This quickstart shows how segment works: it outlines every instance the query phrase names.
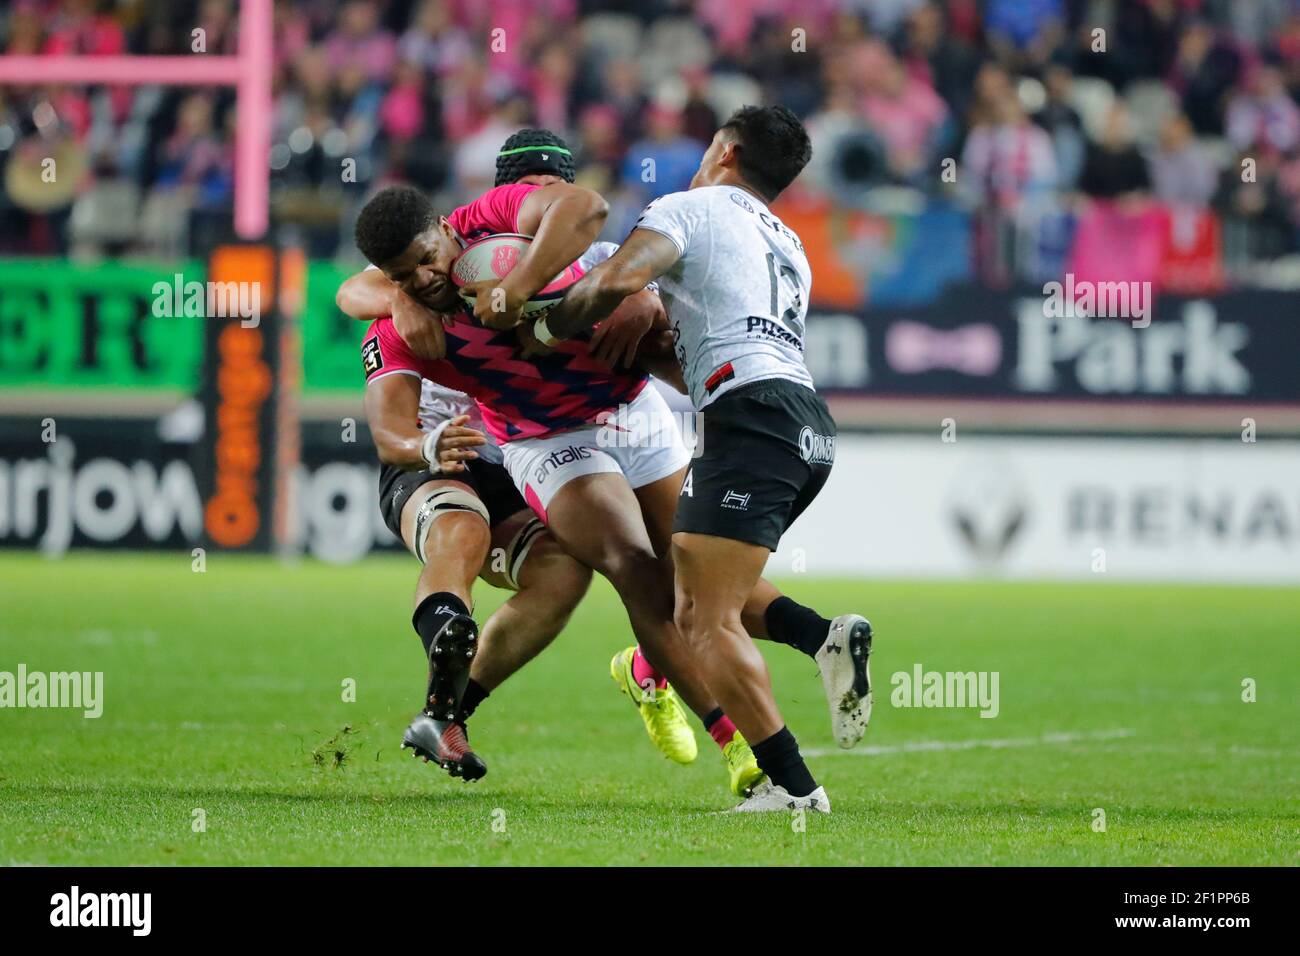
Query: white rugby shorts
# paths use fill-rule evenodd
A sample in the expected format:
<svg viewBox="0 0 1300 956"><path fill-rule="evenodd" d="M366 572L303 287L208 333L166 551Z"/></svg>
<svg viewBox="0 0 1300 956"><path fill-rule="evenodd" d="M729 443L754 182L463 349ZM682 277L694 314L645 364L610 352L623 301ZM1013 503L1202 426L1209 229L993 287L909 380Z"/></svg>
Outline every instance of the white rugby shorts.
<svg viewBox="0 0 1300 956"><path fill-rule="evenodd" d="M622 473L634 489L656 482L687 466L692 455L684 443L677 413L671 410L657 389L648 384L632 401L609 413L601 422L536 438L526 438L503 443L504 465L528 505L545 521L547 509L558 490L577 477L601 473Z"/></svg>

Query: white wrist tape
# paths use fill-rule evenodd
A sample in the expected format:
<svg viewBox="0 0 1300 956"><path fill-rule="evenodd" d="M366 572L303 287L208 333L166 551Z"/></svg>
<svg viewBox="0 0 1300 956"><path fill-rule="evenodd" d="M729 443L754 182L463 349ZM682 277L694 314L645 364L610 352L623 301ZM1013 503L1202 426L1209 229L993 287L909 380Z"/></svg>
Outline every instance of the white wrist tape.
<svg viewBox="0 0 1300 956"><path fill-rule="evenodd" d="M536 338L542 345L549 347L554 346L559 340L552 335L547 325L546 316L536 321L533 331Z"/></svg>
<svg viewBox="0 0 1300 956"><path fill-rule="evenodd" d="M437 456L437 447L438 441L444 431L450 424L450 419L441 422L431 431L425 435L421 445L421 454L432 472L438 472L442 469Z"/></svg>

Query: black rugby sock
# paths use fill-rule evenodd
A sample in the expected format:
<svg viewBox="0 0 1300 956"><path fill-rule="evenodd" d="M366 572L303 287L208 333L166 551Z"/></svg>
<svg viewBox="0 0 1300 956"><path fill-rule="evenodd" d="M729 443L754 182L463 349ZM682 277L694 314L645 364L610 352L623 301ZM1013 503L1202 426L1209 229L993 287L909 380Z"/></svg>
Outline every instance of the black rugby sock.
<svg viewBox="0 0 1300 956"><path fill-rule="evenodd" d="M800 797L806 796L818 788L799 751L797 740L785 726L768 738L752 746L758 765L773 784L783 787L791 796Z"/></svg>
<svg viewBox="0 0 1300 956"><path fill-rule="evenodd" d="M421 640L427 657L435 637L447 620L456 615L469 615L469 610L459 597L449 592L435 592L424 599L417 608L412 619L413 626Z"/></svg>
<svg viewBox="0 0 1300 956"><path fill-rule="evenodd" d="M449 620L458 615L469 615L469 610L460 598L449 592L436 592L423 599L413 615L412 623L421 640L427 658L439 632ZM426 709L434 694L435 682L433 665L430 661L424 701ZM462 698L468 674L467 669L455 678L456 683L453 691L458 699Z"/></svg>
<svg viewBox="0 0 1300 956"><path fill-rule="evenodd" d="M814 609L801 605L786 595L773 600L764 613L764 621L770 638L774 641L792 646L811 657L815 655L826 640L832 621L820 616Z"/></svg>
<svg viewBox="0 0 1300 956"><path fill-rule="evenodd" d="M489 696L490 692L474 679L470 677L465 691L462 697L460 714L459 718L461 723L466 722L476 709L479 704Z"/></svg>

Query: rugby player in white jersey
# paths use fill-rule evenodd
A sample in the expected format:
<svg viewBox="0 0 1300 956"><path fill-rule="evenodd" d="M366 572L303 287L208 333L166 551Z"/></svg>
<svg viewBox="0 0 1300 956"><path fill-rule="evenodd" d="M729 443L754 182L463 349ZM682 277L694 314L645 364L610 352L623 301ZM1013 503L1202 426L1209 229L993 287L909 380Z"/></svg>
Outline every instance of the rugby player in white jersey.
<svg viewBox="0 0 1300 956"><path fill-rule="evenodd" d="M836 427L806 368L803 345L811 273L801 241L768 208L811 158L811 144L801 122L785 107L748 107L739 109L716 133L687 191L662 197L647 207L628 238L611 258L588 273L533 329L539 343L550 344L583 331L609 314L625 298L655 280L666 308L692 403L703 412L703 452L691 465L679 498L672 538L678 627L709 690L750 743L768 783L760 784L736 810L831 809L825 790L817 785L775 703L765 662L744 628L742 612L782 534L813 500L828 478L834 456ZM836 680L845 687L844 705L864 728L872 705L867 664L871 646L871 628L862 626L829 641L817 654L833 701Z"/></svg>

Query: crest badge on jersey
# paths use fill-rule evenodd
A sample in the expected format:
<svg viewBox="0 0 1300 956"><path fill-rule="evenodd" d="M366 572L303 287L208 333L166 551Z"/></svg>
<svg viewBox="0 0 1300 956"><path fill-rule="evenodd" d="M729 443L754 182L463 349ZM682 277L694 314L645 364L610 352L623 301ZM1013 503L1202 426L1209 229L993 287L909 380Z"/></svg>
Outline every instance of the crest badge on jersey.
<svg viewBox="0 0 1300 956"><path fill-rule="evenodd" d="M743 195L733 192L730 196L731 201L749 213L754 213L754 207Z"/></svg>

